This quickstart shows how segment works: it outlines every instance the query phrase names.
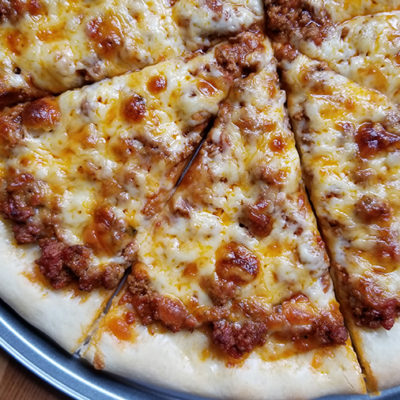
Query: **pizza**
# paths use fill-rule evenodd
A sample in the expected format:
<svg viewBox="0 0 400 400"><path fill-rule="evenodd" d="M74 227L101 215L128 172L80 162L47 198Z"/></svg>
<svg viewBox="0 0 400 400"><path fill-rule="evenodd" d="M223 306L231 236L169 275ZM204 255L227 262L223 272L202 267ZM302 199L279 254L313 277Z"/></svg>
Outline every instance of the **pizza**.
<svg viewBox="0 0 400 400"><path fill-rule="evenodd" d="M201 139L203 130L218 111L218 105L227 95L234 78L252 69L261 53L258 34L246 33L230 42L218 45L207 53L187 60L181 58L163 62L145 69L62 94L58 97L47 97L3 110L0 119L0 129L2 133L2 164L1 213L8 226L2 225L4 262L11 256L16 260L1 270L1 297L69 350L73 349L116 286L136 255L136 232L160 209L170 194L189 157ZM73 321L68 329L59 331L54 319L41 321L43 314L50 311L47 307L63 309L57 315L62 319L68 314ZM243 58L241 65L229 65L225 60L238 50ZM15 297L15 291L26 286L33 292L23 301ZM12 243L21 244L9 254L6 250ZM45 296L43 302L32 300Z"/></svg>
<svg viewBox="0 0 400 400"><path fill-rule="evenodd" d="M312 60L303 55L299 55L292 60L283 60L284 81L288 83L288 107L298 141L311 198L332 260L331 266L339 297L366 373L371 375L370 386L389 387L397 382L397 374L388 374L386 364L397 370L400 366L396 355L398 344L397 338L398 325L392 330L400 314L400 278L398 268L400 261L399 230L400 207L399 198L400 193L399 178L400 121L398 106L376 91L361 87L342 76L336 74L318 61Z"/></svg>
<svg viewBox="0 0 400 400"><path fill-rule="evenodd" d="M0 0L0 298L55 343L102 373L182 393L222 399L305 399L334 394L374 393L400 384L399 340L400 332L400 123L399 101L400 1L298 0L135 0L92 1Z"/></svg>
<svg viewBox="0 0 400 400"><path fill-rule="evenodd" d="M363 384L334 295L328 271L328 259L303 187L299 160L284 108L285 97L279 86L271 47L266 43L263 61L255 72L235 85L228 98L223 104L202 148L166 207L154 221L151 228L139 238L137 259L123 289L100 326L87 352L87 356L97 368L116 371L128 377L134 375L141 379L206 396L218 395L227 398L259 398L304 397L309 389L303 385L306 378L313 386L313 395L341 392L348 393L362 390ZM156 359L169 363L160 367L160 372L154 375L154 363L146 364L145 359ZM290 383L284 390L281 380L283 368ZM226 368L227 363L240 363L240 368ZM158 327L149 329L156 322Z"/></svg>
<svg viewBox="0 0 400 400"><path fill-rule="evenodd" d="M0 106L9 105L14 103L58 93L109 77L116 76L131 70L136 70L172 57L181 55L190 50L204 49L216 42L217 38L238 33L245 28L261 24L263 17L261 0L250 0L243 2L226 1L224 5L204 0L180 0L176 1L162 0L86 1L42 0L1 0L0 5L0 51L2 55L0 62Z"/></svg>

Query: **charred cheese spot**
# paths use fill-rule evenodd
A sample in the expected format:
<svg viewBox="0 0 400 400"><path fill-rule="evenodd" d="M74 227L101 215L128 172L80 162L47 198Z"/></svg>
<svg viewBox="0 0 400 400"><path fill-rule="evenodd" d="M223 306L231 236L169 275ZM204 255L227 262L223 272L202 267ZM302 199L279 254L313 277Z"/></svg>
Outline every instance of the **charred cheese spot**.
<svg viewBox="0 0 400 400"><path fill-rule="evenodd" d="M97 208L94 212L93 220L85 229L83 233L85 243L94 250L96 254L102 254L113 255L117 252L122 249L127 230L127 224L121 219L117 218L111 208L105 206Z"/></svg>
<svg viewBox="0 0 400 400"><path fill-rule="evenodd" d="M126 120L129 122L137 123L144 119L146 112L146 103L145 99L141 96L135 93L128 99L127 99L123 105L122 113Z"/></svg>
<svg viewBox="0 0 400 400"><path fill-rule="evenodd" d="M253 116L248 115L248 111L247 113L245 108L241 113L241 117L234 123L241 129L241 134L245 136L247 139L251 139L258 135L265 134L272 131L276 129L276 125L275 122L262 120L261 121Z"/></svg>
<svg viewBox="0 0 400 400"><path fill-rule="evenodd" d="M200 93L204 95L205 96L214 96L217 91L217 90L210 82L203 80L202 80L197 83L197 88L199 89Z"/></svg>
<svg viewBox="0 0 400 400"><path fill-rule="evenodd" d="M285 148L286 144L284 139L283 138L278 136L278 137L273 138L270 142L269 146L272 151L278 152L282 152Z"/></svg>
<svg viewBox="0 0 400 400"><path fill-rule="evenodd" d="M52 28L39 30L36 35L39 40L45 42L49 42L63 39L63 31L65 28L65 24L61 23L60 24L56 26L54 26L50 27Z"/></svg>
<svg viewBox="0 0 400 400"><path fill-rule="evenodd" d="M255 178L260 180L271 186L280 186L284 184L287 173L288 172L286 172L282 170L277 170L272 168L268 166L263 166L263 165L255 171L254 172Z"/></svg>
<svg viewBox="0 0 400 400"><path fill-rule="evenodd" d="M28 3L28 11L30 15L39 15L42 11L44 6L40 0L29 0Z"/></svg>
<svg viewBox="0 0 400 400"><path fill-rule="evenodd" d="M368 168L357 168L354 172L352 176L353 179L356 184L364 185L368 184L370 180L374 177L375 172L372 169Z"/></svg>
<svg viewBox="0 0 400 400"><path fill-rule="evenodd" d="M15 23L26 13L27 13L33 16L38 15L42 12L43 8L43 3L39 0L4 0L0 2L0 22L8 20L13 23Z"/></svg>
<svg viewBox="0 0 400 400"><path fill-rule="evenodd" d="M396 263L400 262L400 251L399 236L397 232L392 231L388 229L381 229L378 236L375 247L375 254L378 259L379 260L384 263L388 261L392 268L395 268Z"/></svg>
<svg viewBox="0 0 400 400"><path fill-rule="evenodd" d="M150 92L150 93L155 94L161 93L163 91L167 88L167 80L164 76L160 75L159 76L155 76L151 77L147 83L147 87Z"/></svg>
<svg viewBox="0 0 400 400"><path fill-rule="evenodd" d="M197 263L191 262L193 263L188 263L185 267L182 274L186 277L195 277L198 273L198 268L196 264Z"/></svg>
<svg viewBox="0 0 400 400"><path fill-rule="evenodd" d="M29 129L49 131L53 129L60 121L61 117L61 113L58 104L55 99L51 98L44 98L32 102L27 104L24 108L22 115L22 121L25 127Z"/></svg>
<svg viewBox="0 0 400 400"><path fill-rule="evenodd" d="M270 233L272 229L273 225L273 221L272 217L269 212L271 206L270 201L262 200L253 205L248 205L244 207L242 215L240 219L240 223L244 225L249 231L252 235L261 238L267 237Z"/></svg>
<svg viewBox="0 0 400 400"><path fill-rule="evenodd" d="M21 55L27 40L26 41L26 36L17 30L12 30L7 36L7 46L9 50L17 55Z"/></svg>
<svg viewBox="0 0 400 400"><path fill-rule="evenodd" d="M368 122L363 124L359 127L355 136L355 139L358 146L360 156L363 158L369 158L375 156L378 152L382 151L386 151L394 147L399 148L400 144L400 136L396 135L385 130L381 124L375 124L371 122Z"/></svg>
<svg viewBox="0 0 400 400"><path fill-rule="evenodd" d="M378 222L382 220L386 220L390 217L391 213L390 205L385 201L374 196L364 195L358 201L355 206L355 210L356 214L363 222L368 223Z"/></svg>
<svg viewBox="0 0 400 400"><path fill-rule="evenodd" d="M94 42L96 51L105 56L109 56L114 55L123 44L123 33L120 21L117 16L111 15L106 15L95 18L88 23L86 28L86 32L89 38Z"/></svg>
<svg viewBox="0 0 400 400"><path fill-rule="evenodd" d="M243 245L233 242L224 245L217 250L216 259L216 272L219 277L225 280L240 284L245 284L249 283L255 279L259 273L260 265L259 259L257 257L253 252Z"/></svg>

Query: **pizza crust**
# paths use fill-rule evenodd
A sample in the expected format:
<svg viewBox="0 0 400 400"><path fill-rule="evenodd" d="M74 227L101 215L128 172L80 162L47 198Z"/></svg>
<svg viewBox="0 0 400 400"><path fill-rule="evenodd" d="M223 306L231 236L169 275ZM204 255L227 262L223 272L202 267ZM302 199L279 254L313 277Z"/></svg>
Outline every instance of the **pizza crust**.
<svg viewBox="0 0 400 400"><path fill-rule="evenodd" d="M5 223L0 220L0 295L2 299L27 321L50 337L66 350L71 353L75 351L79 345L86 337L93 323L101 313L112 292L97 290L87 294L80 295L72 290L56 290L50 287L46 287L39 282L33 282L35 267L34 260L38 258L38 246L15 246L11 233Z"/></svg>
<svg viewBox="0 0 400 400"><path fill-rule="evenodd" d="M368 381L373 382L370 389L374 391L378 388L381 390L389 388L400 384L400 376L398 372L400 369L400 319L398 319L391 330L386 330L382 328L378 329L369 329L352 326L351 328L353 341L358 352L361 363L368 377Z"/></svg>
<svg viewBox="0 0 400 400"><path fill-rule="evenodd" d="M349 342L344 346L339 346L325 351L321 349L273 361L265 361L255 351L239 366L227 367L224 362L211 356L205 357L204 353L209 346L208 337L197 331L191 333L185 332L174 333L150 334L146 327L138 326L135 330L135 341L121 341L108 331L100 331L84 354L84 358L93 363L95 367L141 383L157 385L163 388L177 390L197 395L231 399L274 399L291 398L302 399L336 393L364 393L365 389L360 368ZM312 362L318 358L318 363Z"/></svg>

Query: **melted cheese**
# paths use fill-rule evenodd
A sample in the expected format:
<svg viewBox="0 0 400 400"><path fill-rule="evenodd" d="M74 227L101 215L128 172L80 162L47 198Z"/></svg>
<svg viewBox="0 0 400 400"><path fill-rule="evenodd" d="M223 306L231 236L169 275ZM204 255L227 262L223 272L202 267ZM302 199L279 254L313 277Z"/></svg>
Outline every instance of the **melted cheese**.
<svg viewBox="0 0 400 400"><path fill-rule="evenodd" d="M343 387L358 368L354 363L355 356L349 344L299 353L293 335L286 339L268 336L266 343L253 351L239 362L234 363L214 350L207 337L208 328L171 332L155 324L142 326L138 317L149 310L150 318L159 319L163 315L173 320L181 318L179 306L155 311L155 317L151 316L162 294L171 300L180 299L193 310L200 311L215 304L201 280L215 275L218 255L221 245L233 241L245 246L261 262L258 276L246 284L241 285L234 301L255 302L267 310L296 294L303 293L309 298L312 312L328 315L337 306L329 279L327 257L318 240L319 236L313 215L307 202L302 182L299 159L285 113L285 93L280 90L271 48L268 43L264 56L260 60L255 73L237 83L222 106L212 129L193 163L164 210L148 229L138 233L140 265L134 265L134 270L147 271L150 279L149 288L139 286L135 301L130 304L126 285L117 297L92 338L84 356L98 368L116 372L120 375L201 395L243 399L248 398L259 399L289 397L312 397L315 393L300 396L297 389L310 373L301 373L299 384L294 386L296 393L283 393L281 388L288 385L272 376L274 370L292 379L302 368L311 368L320 376L328 377L331 387L336 371L341 371L339 387ZM244 206L256 203L261 197L269 201L268 212L273 222L272 230L264 237L256 237L240 222ZM363 391L359 383L350 383L350 391ZM242 387L241 393L235 386L239 377L244 380L237 386ZM269 390L270 383L277 387L276 395ZM135 287L133 273L127 280ZM350 368L342 367L352 359ZM136 309L133 304L137 300L140 304ZM336 359L335 352L340 352L340 358ZM127 321L131 314L137 318ZM250 332L245 339L252 340ZM158 292L153 299L153 289Z"/></svg>
<svg viewBox="0 0 400 400"><path fill-rule="evenodd" d="M198 0L180 0L173 6L173 15L174 19L180 27L180 32L185 43L189 49L194 50L211 44L215 37L236 33L255 24L261 24L263 20L263 5L262 1L256 0L226 0L220 1Z"/></svg>
<svg viewBox="0 0 400 400"><path fill-rule="evenodd" d="M341 22L357 16L367 15L396 10L400 9L400 0L326 0L310 0L311 3L321 4L327 11L332 20L336 22Z"/></svg>
<svg viewBox="0 0 400 400"><path fill-rule="evenodd" d="M100 0L88 2L82 1L40 0L41 8L34 16L26 12L15 20L8 18L0 26L0 51L2 55L0 62L0 88L2 92L17 92L37 88L53 93L58 93L74 87L78 87L89 81L98 81L104 78L119 75L130 70L136 70L163 60L185 53L187 49L194 50L216 43L210 36L221 37L236 33L249 26L262 20L262 0L248 0L245 5L229 1L224 4L224 13L220 16L219 21L210 23L212 16L195 2L188 0L180 0L172 8L168 0ZM189 18L190 23L185 22Z"/></svg>
<svg viewBox="0 0 400 400"><path fill-rule="evenodd" d="M197 57L187 62L181 59L167 61L146 69L62 94L56 100L61 116L59 123L49 132L34 131L24 128L24 139L15 147L5 163L5 167L31 173L37 179L41 179L46 183L49 193L57 197L60 210L61 226L66 243L83 243L83 230L91 220L95 208L104 204L111 206L115 214L120 216L136 229L145 225L151 216L143 210L154 196L160 205L166 201L184 166L187 158L191 155L201 138L201 130L210 118L217 113L219 104L227 95L232 80L216 63L214 49L208 53ZM145 111L141 119L135 122L126 118L124 106L132 97L139 96L145 104ZM155 94L149 83L155 77L163 77L165 82L164 89ZM200 90L205 83L214 88L206 92Z"/></svg>
<svg viewBox="0 0 400 400"><path fill-rule="evenodd" d="M327 273L328 267L326 253L317 243L318 233L312 213L307 202L302 184L299 160L292 134L288 128L284 109L285 95L279 88L270 45L257 72L245 79L232 90L195 162L171 199L168 206L148 230L140 232L138 236L139 249L138 260L147 266L152 286L159 293L180 298L185 302L195 295L201 305L212 305L210 298L200 282L215 273L219 247L230 242L235 242L247 247L259 259L261 271L253 281L240 287L240 299L256 298L268 308L285 300L298 293L305 294L318 311L327 310L335 302L332 287L323 288L321 277ZM267 198L270 203L269 211L273 224L271 232L264 238L255 237L240 221L245 204L254 205L261 198ZM286 174L280 186L266 183L255 177L263 168ZM283 150L277 151L271 149L271 141L278 137L285 143ZM185 275L185 269L189 263L195 263L198 271L195 277ZM187 216L175 211L180 204L189 204ZM118 314L120 306L116 304L110 315Z"/></svg>
<svg viewBox="0 0 400 400"><path fill-rule="evenodd" d="M306 1L316 14L326 13L332 22L336 23L340 23L355 17L379 13L392 11L400 9L400 0L306 0Z"/></svg>
<svg viewBox="0 0 400 400"><path fill-rule="evenodd" d="M364 86L378 90L385 94L398 103L400 102L400 10L395 12L357 17L331 28L325 40L318 46L312 41L297 41L296 46L306 55L326 62L335 71Z"/></svg>
<svg viewBox="0 0 400 400"><path fill-rule="evenodd" d="M79 86L85 82L84 75L89 75L89 80L99 80L105 77L117 75L132 69L137 69L175 55L184 53L183 43L177 34L177 28L172 19L170 8L165 0L146 0L136 1L122 0L85 2L41 0L43 12L36 15L26 13L15 22L7 21L1 25L0 44L4 56L3 62L8 69L0 70L4 80L12 77L22 83L13 72L17 66L22 72L23 77L31 80L36 87L55 93ZM103 25L95 26L91 30L98 30L101 40L110 40L111 51L107 54L96 48L96 40L89 40L88 31L93 21L102 21ZM152 30L148 30L148 21L151 21ZM13 88L13 81L7 83ZM15 44L10 47L10 41Z"/></svg>
<svg viewBox="0 0 400 400"><path fill-rule="evenodd" d="M329 70L323 69L318 61L312 61L304 56L300 56L291 63L284 62L284 79L289 88L288 104L301 152L303 167L307 174L311 198L322 225L334 261L345 268L353 280L362 277L373 277L372 281L383 289L387 296L400 295L400 264L394 260L390 261L390 268L376 257L376 248L383 222L385 228L396 238L400 236L400 165L397 161L400 154L399 146L379 151L362 162L354 135L362 124L371 122L382 125L391 135L398 135L398 123L394 117L398 112L397 107L384 96L375 91L364 88L345 78ZM387 222L378 221L364 222L357 217L356 205L364 195L385 203L390 209L391 215ZM357 179L356 175L360 169L368 172L368 179ZM399 239L393 239L395 246Z"/></svg>

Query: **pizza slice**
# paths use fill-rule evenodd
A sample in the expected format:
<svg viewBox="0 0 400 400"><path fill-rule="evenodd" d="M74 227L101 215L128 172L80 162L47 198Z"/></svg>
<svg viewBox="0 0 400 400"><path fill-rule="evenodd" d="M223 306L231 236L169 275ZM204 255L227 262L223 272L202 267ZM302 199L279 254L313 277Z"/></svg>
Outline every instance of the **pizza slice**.
<svg viewBox="0 0 400 400"><path fill-rule="evenodd" d="M330 68L356 82L367 87L379 90L396 103L400 103L400 11L382 13L370 16L360 16L329 28L321 43L308 38L292 38L290 43L310 58L326 61Z"/></svg>
<svg viewBox="0 0 400 400"><path fill-rule="evenodd" d="M277 39L284 40L294 44L303 41L314 42L318 47L337 24L348 20L354 17L392 11L396 10L400 10L400 0L290 0L265 0L266 8L266 20L267 28L272 35Z"/></svg>
<svg viewBox="0 0 400 400"><path fill-rule="evenodd" d="M363 380L334 296L328 270L328 259L303 187L299 160L292 134L288 127L284 106L285 96L279 87L272 51L268 44L263 61L249 77L238 81L221 107L216 121L197 157L166 207L149 229L138 234L138 256L125 286L99 327L84 355L96 368L110 371L128 378L205 396L234 399L306 398L331 393L363 392Z"/></svg>
<svg viewBox="0 0 400 400"><path fill-rule="evenodd" d="M70 351L74 349L121 279L125 270L136 258L136 232L143 228L168 198L186 163L200 142L202 131L217 113L219 104L227 95L233 80L256 67L264 49L262 35L245 33L190 60L174 59L143 70L62 94L58 97L48 97L3 110L0 114L1 168L0 207L1 215L0 296L27 320L46 333ZM241 61L233 65L229 61L232 53L241 54Z"/></svg>
<svg viewBox="0 0 400 400"><path fill-rule="evenodd" d="M248 0L249 5L231 1L205 1L207 8L203 7L196 8L193 0L180 0L172 2L168 0L118 0L80 1L20 0L18 1L1 1L0 6L0 52L2 56L0 60L0 107L39 97L49 93L56 94L72 88L141 68L185 53L188 49L193 50L209 47L217 42L217 39L241 32L248 27L263 20L262 0ZM193 35L199 35L199 39L195 40ZM185 16L184 10L191 12ZM207 17L215 17L210 22ZM187 47L183 39L188 41Z"/></svg>
<svg viewBox="0 0 400 400"><path fill-rule="evenodd" d="M400 121L398 108L385 96L373 90L367 89L328 69L325 64L309 59L302 54L282 60L283 79L288 91L288 107L300 150L308 188L332 261L332 270L336 283L336 289L361 361L366 372L370 387L375 390L390 387L400 383L400 376L392 372L400 370L400 362L398 356L400 341L400 200Z"/></svg>

